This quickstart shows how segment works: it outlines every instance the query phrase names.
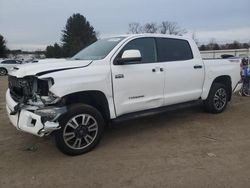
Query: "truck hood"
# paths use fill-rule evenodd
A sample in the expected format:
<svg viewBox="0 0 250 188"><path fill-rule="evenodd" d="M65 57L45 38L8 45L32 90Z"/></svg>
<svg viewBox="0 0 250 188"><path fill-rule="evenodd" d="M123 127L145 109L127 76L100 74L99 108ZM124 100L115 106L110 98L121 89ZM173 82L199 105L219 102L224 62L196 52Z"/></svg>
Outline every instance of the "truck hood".
<svg viewBox="0 0 250 188"><path fill-rule="evenodd" d="M39 76L50 73L64 70L71 69L82 68L87 66L91 64L93 62L90 60L80 60L60 59L49 59L47 60L41 60L37 63L29 63L20 65L13 68L9 73L9 75L21 78L21 77L30 76L34 75Z"/></svg>

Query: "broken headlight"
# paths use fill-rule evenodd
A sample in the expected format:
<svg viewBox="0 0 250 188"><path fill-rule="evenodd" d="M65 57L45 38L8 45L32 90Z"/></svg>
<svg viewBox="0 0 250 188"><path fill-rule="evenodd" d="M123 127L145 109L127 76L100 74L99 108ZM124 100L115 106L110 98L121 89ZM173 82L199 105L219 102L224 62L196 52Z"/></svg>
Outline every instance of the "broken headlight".
<svg viewBox="0 0 250 188"><path fill-rule="evenodd" d="M37 94L41 100L43 104L47 105L48 104L53 104L57 103L60 99L59 97L54 94L50 91L49 92L49 88L54 84L54 82L53 78L45 78L41 79L37 79Z"/></svg>
<svg viewBox="0 0 250 188"><path fill-rule="evenodd" d="M37 94L41 96L48 96L49 92L49 88L54 84L54 82L53 78L45 78L41 79L37 79Z"/></svg>
<svg viewBox="0 0 250 188"><path fill-rule="evenodd" d="M33 93L29 100L28 99L28 104L36 106L46 106L48 105L57 103L60 99L61 98L57 96L50 91L49 92L50 87L54 84L54 82L53 78L43 78L41 79L35 78L35 80L33 84L33 90L32 88Z"/></svg>

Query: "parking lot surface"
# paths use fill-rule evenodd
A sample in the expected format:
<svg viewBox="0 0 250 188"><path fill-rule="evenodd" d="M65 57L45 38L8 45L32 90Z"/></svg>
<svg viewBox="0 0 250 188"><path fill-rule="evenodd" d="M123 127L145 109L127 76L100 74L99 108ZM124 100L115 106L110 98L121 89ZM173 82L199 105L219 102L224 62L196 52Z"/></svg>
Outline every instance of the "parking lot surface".
<svg viewBox="0 0 250 188"><path fill-rule="evenodd" d="M57 150L52 137L40 138L18 131L9 123L5 109L5 92L7 88L7 77L0 77L0 187L99 187L189 187L193 188L208 187L223 187L227 188L234 187L250 187L250 98L235 96L225 112L217 115L205 113L201 107L195 107L117 123L111 128L106 130L103 139L95 150L84 155L73 157L66 156Z"/></svg>

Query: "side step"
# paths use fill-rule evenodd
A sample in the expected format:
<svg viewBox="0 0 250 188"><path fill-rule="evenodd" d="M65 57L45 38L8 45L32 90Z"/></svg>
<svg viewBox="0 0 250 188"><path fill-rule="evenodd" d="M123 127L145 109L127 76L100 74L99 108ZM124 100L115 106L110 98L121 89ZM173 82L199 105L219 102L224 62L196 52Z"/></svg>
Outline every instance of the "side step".
<svg viewBox="0 0 250 188"><path fill-rule="evenodd" d="M147 110L145 110L137 112L130 113L119 116L117 118L110 120L113 122L125 121L128 120L143 117L151 115L153 115L161 113L170 111L174 111L180 109L197 106L202 104L202 100L194 100L196 101L192 101L178 104L161 107Z"/></svg>

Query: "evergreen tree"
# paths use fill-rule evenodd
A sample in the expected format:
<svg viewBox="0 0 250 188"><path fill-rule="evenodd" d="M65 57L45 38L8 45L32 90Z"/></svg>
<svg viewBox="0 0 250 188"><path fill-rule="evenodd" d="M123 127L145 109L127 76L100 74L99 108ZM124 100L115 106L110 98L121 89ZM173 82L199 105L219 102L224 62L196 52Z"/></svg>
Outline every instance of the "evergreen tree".
<svg viewBox="0 0 250 188"><path fill-rule="evenodd" d="M3 36L0 34L0 58L2 58L6 57L7 53L6 55L7 51L6 42Z"/></svg>
<svg viewBox="0 0 250 188"><path fill-rule="evenodd" d="M60 46L56 43L54 45L54 56L55 58L59 58L62 57L62 51Z"/></svg>
<svg viewBox="0 0 250 188"><path fill-rule="evenodd" d="M77 53L79 51L97 40L96 33L94 29L86 19L85 17L78 13L77 13L68 18L65 28L62 32L62 39L61 39L63 50L63 56L66 57L71 57Z"/></svg>
<svg viewBox="0 0 250 188"><path fill-rule="evenodd" d="M56 43L55 42L54 46L47 46L45 55L46 55L47 58L58 58L62 57L62 50L60 46Z"/></svg>

